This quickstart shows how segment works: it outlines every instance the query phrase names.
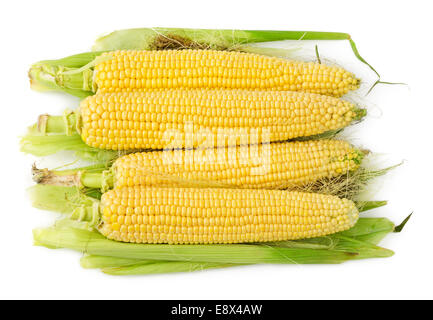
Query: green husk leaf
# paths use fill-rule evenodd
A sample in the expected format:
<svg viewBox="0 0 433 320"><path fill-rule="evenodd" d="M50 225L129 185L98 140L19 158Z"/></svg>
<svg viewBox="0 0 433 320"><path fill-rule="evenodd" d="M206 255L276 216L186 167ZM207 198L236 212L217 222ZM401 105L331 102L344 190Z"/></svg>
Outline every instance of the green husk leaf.
<svg viewBox="0 0 433 320"><path fill-rule="evenodd" d="M108 240L98 233L72 228L63 228L53 227L51 228L34 230L34 239L37 244L60 248L68 248L93 255L97 255L131 259L178 261L223 263L236 264L279 263L287 264L338 263L351 259L379 257L390 256L390 252L366 242L355 239L351 239L340 234L316 239L316 243L322 241L330 242L328 238L331 237L332 250L312 248L311 243L314 239L306 240L303 246L302 241L294 245L257 244L221 245L155 245L124 243Z"/></svg>
<svg viewBox="0 0 433 320"><path fill-rule="evenodd" d="M333 130L327 131L323 133L311 136L303 137L299 137L289 140L292 141L303 141L314 140L331 139L335 138L338 134L342 132L345 129L340 129L336 130Z"/></svg>
<svg viewBox="0 0 433 320"><path fill-rule="evenodd" d="M188 272L203 271L207 269L211 269L232 267L238 265L232 264L210 263L211 262L203 263L198 262L178 261L161 261L163 262L149 263L139 263L132 265L116 267L102 268L102 272L111 275L119 276L132 275L143 275L156 274L169 273Z"/></svg>
<svg viewBox="0 0 433 320"><path fill-rule="evenodd" d="M371 210L387 205L387 201L355 201L357 207L359 211L359 212L363 212Z"/></svg>
<svg viewBox="0 0 433 320"><path fill-rule="evenodd" d="M103 272L112 275L137 275L162 273L185 272L199 271L214 268L220 268L234 266L233 264L210 263L206 263L182 261L151 261L110 257L105 256L85 255L80 259L80 263L83 268L90 269L96 269L94 268L102 269Z"/></svg>
<svg viewBox="0 0 433 320"><path fill-rule="evenodd" d="M84 189L86 190L82 191L85 195L95 199L100 200L102 195L102 193L100 189Z"/></svg>
<svg viewBox="0 0 433 320"><path fill-rule="evenodd" d="M379 84L396 85L407 85L406 83L396 82L389 82L381 81L381 77L379 73L361 56L354 41L351 38L349 41L353 52L359 61L360 61L366 65L376 74L378 78L375 82L369 89L366 95L370 94L373 89Z"/></svg>
<svg viewBox="0 0 433 320"><path fill-rule="evenodd" d="M110 164L104 163L96 163L91 165L78 168L68 169L56 170L52 171L56 173L56 174L60 174L60 173L65 175L77 173L77 171L85 171L91 173L100 173L106 170L110 167Z"/></svg>
<svg viewBox="0 0 433 320"><path fill-rule="evenodd" d="M370 258L381 258L393 256L392 250L376 247L378 240L377 234L387 234L393 230L393 225L389 220L381 218L361 218L351 230L324 237L294 241L288 241L253 245L273 250L273 248L281 248L290 253L298 253L294 256L299 258L299 252L307 250L314 255L319 255L325 251L329 253L333 252L338 255L342 252L350 254L350 259L356 260ZM131 258L128 252L119 251L114 258L112 252L105 255L90 254L81 258L81 265L85 268L100 268L104 272L111 275L141 275L159 273L182 272L188 272L214 268L220 268L253 263L231 263L215 261L211 262L205 262L191 261L189 256L181 257L177 256L176 260L180 258L186 260L172 261L168 261L148 259ZM89 232L86 225L82 222L77 222L68 219L64 219L56 222L55 230L61 239L53 242L41 241L41 237L35 237L35 245L43 246L53 249L63 247L65 235L61 230L68 229L75 230L82 229L88 234L104 240L100 245L109 250L113 242L105 239L95 231ZM330 263L326 260L316 261L309 261L285 260L293 258L290 254L282 257L284 261L275 263ZM87 248L83 250L83 242L93 244L89 238L81 237L81 243L72 248L84 252L89 252ZM215 247L214 245L198 246L196 247L209 248ZM147 246L149 245L128 244L133 247ZM159 245L162 251L166 251L166 245ZM171 254L177 254L175 245L174 251L170 250ZM250 244L240 246L250 248ZM232 252L227 252L228 258ZM335 260L332 263L342 263ZM71 248L73 243L66 247ZM265 263L261 261L255 263Z"/></svg>
<svg viewBox="0 0 433 320"><path fill-rule="evenodd" d="M409 216L404 219L402 223L395 227L394 232L399 233L403 230L405 226L412 216L413 214L412 212Z"/></svg>
<svg viewBox="0 0 433 320"><path fill-rule="evenodd" d="M294 46L288 49L279 48L265 47L255 46L251 46L247 45L249 46L243 46L239 47L239 51L258 54L268 56L289 59L294 59L295 57L295 52L301 49L299 46Z"/></svg>
<svg viewBox="0 0 433 320"><path fill-rule="evenodd" d="M394 252L388 249L382 248L370 243L352 238L344 236L340 234L336 234L334 237L338 240L335 250L347 251L348 250L352 252L356 252L358 254L353 258L356 260L365 259L374 257L375 258L384 258L393 256Z"/></svg>
<svg viewBox="0 0 433 320"><path fill-rule="evenodd" d="M354 258L357 253L341 251L306 249L273 247L265 245L175 245L154 245L125 243L108 240L99 233L75 228L60 228L53 227L44 229L37 229L33 231L35 244L58 248L67 248L90 254L132 259L176 261L203 262L239 264L273 263L281 264L331 264L340 263Z"/></svg>
<svg viewBox="0 0 433 320"><path fill-rule="evenodd" d="M358 59L359 60L368 66L377 76L380 80L380 74L361 56L358 50L355 42L351 39L349 39L350 44L353 52Z"/></svg>
<svg viewBox="0 0 433 320"><path fill-rule="evenodd" d="M32 206L39 209L52 211L66 214L71 213L77 207L72 199L76 199L80 198L80 193L79 188L48 185L42 185L36 184L28 189L28 193L32 202ZM83 204L91 205L91 200L87 201L83 200Z"/></svg>
<svg viewBox="0 0 433 320"><path fill-rule="evenodd" d="M142 50L170 48L171 43L181 42L181 44L188 43L192 43L202 48L221 49L229 49L240 45L263 42L287 40L349 40L351 36L345 33L302 31L283 31L261 30L235 30L213 29L161 28L138 28L115 31L96 40L92 50L97 51L107 51L123 49L138 49Z"/></svg>
<svg viewBox="0 0 433 320"><path fill-rule="evenodd" d="M77 187L67 187L52 185L41 185L37 184L29 188L28 191L33 207L44 210L52 211L70 215L74 219L62 219L56 222L56 226L70 226L79 228L81 227L88 230L93 230L95 225L99 219L99 212L96 212L101 195L100 191L92 189L87 189L81 190Z"/></svg>
<svg viewBox="0 0 433 320"><path fill-rule="evenodd" d="M94 52L88 52L77 54L76 54L59 59L51 60L43 60L33 65L35 66L39 65L37 64L55 66L59 66L67 68L80 68L85 65L86 65L92 61L97 57L103 53L104 52L96 52L92 51Z"/></svg>
<svg viewBox="0 0 433 320"><path fill-rule="evenodd" d="M162 273L183 272L190 272L213 268L220 268L234 266L234 264L210 263L197 262L179 261L162 261L142 260L121 258L93 255L85 255L80 259L80 263L83 268L90 269L100 269L104 272L111 275L136 275Z"/></svg>
<svg viewBox="0 0 433 320"><path fill-rule="evenodd" d="M351 239L366 243L370 245L376 245L388 234L394 231L394 224L386 218L359 218L358 222L351 229L333 235L316 238L292 241L275 242L270 244L277 246L305 248L322 249L338 249L340 245L341 239L351 238ZM354 246L351 250L358 251L358 246Z"/></svg>
<svg viewBox="0 0 433 320"><path fill-rule="evenodd" d="M132 263L134 260L118 259L107 257L102 260L101 267L97 263L92 266L101 268L104 273L111 275L141 275L165 273L202 271L206 269L223 268L236 266L240 266L243 264L206 263L183 261L169 261L151 262L147 261ZM394 253L390 250L382 248L355 240L348 238L350 239L340 239L336 250L353 249L353 244L355 244L357 255L353 255L353 259L357 260L369 258L383 258L392 256ZM104 266L105 265L110 264L113 266ZM125 260L125 264L121 265Z"/></svg>
<svg viewBox="0 0 433 320"><path fill-rule="evenodd" d="M120 258L104 256L92 255L84 255L80 260L80 265L84 268L88 269L101 268L114 268L118 267L134 265L139 264L146 264L155 263L155 261L149 260L149 261L133 259Z"/></svg>
<svg viewBox="0 0 433 320"><path fill-rule="evenodd" d="M46 156L60 151L69 150L84 150L88 152L94 151L84 144L79 134L74 134L69 136L60 134L45 135L39 134L35 134L30 132L22 138L20 143L21 145L21 151L27 153L37 156Z"/></svg>
<svg viewBox="0 0 433 320"><path fill-rule="evenodd" d="M315 52L317 61L320 65L322 63L321 60L319 52L318 45L315 45Z"/></svg>
<svg viewBox="0 0 433 320"><path fill-rule="evenodd" d="M90 231L94 231L94 227L92 226L90 222L73 220L68 218L63 218L65 219L60 219L55 222L54 225L57 228L72 228L85 230Z"/></svg>
<svg viewBox="0 0 433 320"><path fill-rule="evenodd" d="M94 148L90 147L83 142L79 134L65 135L67 134L42 134L32 127L25 136L21 138L20 145L22 152L31 154L37 156L47 156L62 151L73 151L78 158L91 161L104 162L109 162L118 157L119 152Z"/></svg>
<svg viewBox="0 0 433 320"><path fill-rule="evenodd" d="M377 245L385 236L394 231L394 224L389 220L385 218L361 218L356 225L352 228L346 231L339 233L343 236L352 238L360 241L364 241L373 244Z"/></svg>

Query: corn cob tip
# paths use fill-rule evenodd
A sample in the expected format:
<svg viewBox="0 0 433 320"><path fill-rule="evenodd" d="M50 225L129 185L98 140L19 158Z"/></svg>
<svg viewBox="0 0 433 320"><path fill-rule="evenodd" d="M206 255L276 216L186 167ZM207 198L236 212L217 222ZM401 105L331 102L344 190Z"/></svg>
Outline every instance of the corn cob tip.
<svg viewBox="0 0 433 320"><path fill-rule="evenodd" d="M350 156L350 160L354 161L357 166L356 169L358 169L362 162L365 156L369 154L369 152L368 150L356 149L355 150Z"/></svg>
<svg viewBox="0 0 433 320"><path fill-rule="evenodd" d="M364 149L359 149L359 151L362 155L362 157L367 156L372 153L371 150L367 149L366 149L362 148Z"/></svg>
<svg viewBox="0 0 433 320"><path fill-rule="evenodd" d="M353 83L353 89L351 90L355 90L359 88L361 84L361 79L358 78L352 74L353 76L353 80L352 85Z"/></svg>
<svg viewBox="0 0 433 320"><path fill-rule="evenodd" d="M364 118L367 114L367 110L365 108L355 107L353 111L355 114L353 118L353 121L358 121Z"/></svg>
<svg viewBox="0 0 433 320"><path fill-rule="evenodd" d="M348 229L353 227L355 225L359 218L359 211L355 204L349 211L347 216L348 216L349 221L348 223L349 227Z"/></svg>

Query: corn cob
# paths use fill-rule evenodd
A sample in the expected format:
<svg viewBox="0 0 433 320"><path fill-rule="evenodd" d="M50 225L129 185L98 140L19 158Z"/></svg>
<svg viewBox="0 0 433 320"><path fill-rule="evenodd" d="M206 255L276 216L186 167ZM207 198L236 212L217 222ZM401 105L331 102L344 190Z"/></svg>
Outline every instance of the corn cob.
<svg viewBox="0 0 433 320"><path fill-rule="evenodd" d="M285 142L251 147L227 148L214 149L211 158L196 159L193 150L176 150L171 153L158 151L128 154L116 160L113 166L114 186L118 187L143 185L148 186L156 185L177 186L184 186L190 183L202 184L212 186L225 186L247 188L261 188L282 189L305 185L323 178L329 178L344 174L357 169L364 155L344 141L334 140L313 140L302 142ZM218 152L222 153L218 157Z"/></svg>
<svg viewBox="0 0 433 320"><path fill-rule="evenodd" d="M279 141L300 137L310 136L345 127L365 114L365 110L357 108L354 104L335 98L313 94L294 92L281 92L222 90L167 90L157 91L102 93L88 97L81 102L79 110L80 115L78 125L83 141L91 147L113 150L124 150L178 148L203 146L203 142L215 146L235 145Z"/></svg>
<svg viewBox="0 0 433 320"><path fill-rule="evenodd" d="M109 239L123 242L146 243L193 244L232 243L265 242L301 239L324 236L349 229L355 224L358 218L358 211L352 201L328 195L274 190L203 188L126 187L109 191L103 194L101 201L102 218L98 228L101 233Z"/></svg>
<svg viewBox="0 0 433 320"><path fill-rule="evenodd" d="M356 149L343 140L308 140L307 141L274 143L262 145L209 149L203 154L194 150L184 150L140 152L122 156L116 160L110 170L101 173L102 169L95 171L93 167L73 170L51 171L44 169L33 168L33 179L40 184L81 186L106 190L113 187L138 186L222 187L243 188L291 189L306 186L321 179L335 177L349 173L358 169L364 155L360 150Z"/></svg>
<svg viewBox="0 0 433 320"><path fill-rule="evenodd" d="M108 91L144 89L185 88L191 89L206 88L275 90L286 90L307 92L340 97L350 91L358 88L360 82L350 72L338 67L333 67L311 62L300 62L248 53L207 50L185 50L145 51L121 50L102 54L94 69L93 79L89 78L93 83L88 87L95 87L99 90Z"/></svg>

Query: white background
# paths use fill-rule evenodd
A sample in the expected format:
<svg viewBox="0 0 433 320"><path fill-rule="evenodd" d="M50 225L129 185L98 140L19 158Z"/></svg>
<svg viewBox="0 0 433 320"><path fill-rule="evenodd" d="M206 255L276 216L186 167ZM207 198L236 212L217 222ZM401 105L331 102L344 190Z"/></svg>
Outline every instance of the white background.
<svg viewBox="0 0 433 320"><path fill-rule="evenodd" d="M270 0L226 1L87 1L39 1L3 1L0 10L0 49L1 131L2 144L0 193L1 197L0 242L0 298L39 298L226 299L371 298L432 298L433 276L432 234L433 226L432 195L432 131L433 107L432 90L433 78L431 33L433 29L430 1L274 1ZM359 261L333 266L257 266L193 273L120 278L107 276L97 271L80 269L78 253L62 250L52 250L32 246L32 228L50 225L57 215L32 209L24 188L31 186L30 167L36 158L19 153L18 138L40 113L58 113L65 108L74 108L79 100L60 94L44 94L31 91L26 74L29 65L37 60L61 57L88 50L97 36L116 29L147 26L209 28L270 29L340 31L350 33L357 43L361 53L382 75L383 80L405 82L410 86L378 86L367 100L372 112L365 122L350 131L355 142L381 154L381 159L387 163L406 162L375 187L375 198L389 200L389 206L373 213L377 216L385 216L398 223L413 210L414 216L403 233L389 236L383 244L397 252L393 258ZM323 56L336 60L362 77L367 85L374 80L374 75L353 58L347 42L340 42L334 46L321 45Z"/></svg>

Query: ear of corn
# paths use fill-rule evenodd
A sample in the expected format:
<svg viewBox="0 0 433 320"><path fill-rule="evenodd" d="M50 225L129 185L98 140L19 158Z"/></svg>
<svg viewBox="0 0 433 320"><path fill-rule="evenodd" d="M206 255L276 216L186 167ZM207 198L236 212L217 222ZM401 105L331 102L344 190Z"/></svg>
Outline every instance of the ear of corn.
<svg viewBox="0 0 433 320"><path fill-rule="evenodd" d="M267 90L287 90L316 93L338 97L358 88L360 81L351 73L341 68L312 62L304 62L285 59L286 53L281 57L268 56L259 53L271 54L281 56L281 50L263 48L259 49L247 48L246 52L202 50L124 51L85 53L68 57L63 59L42 61L35 64L30 68L29 73L30 82L33 89L41 91L50 90L60 90L81 98L94 94L98 88L103 91L135 90L139 88L147 89L200 88L213 88ZM214 62L205 63L203 58L212 58Z"/></svg>
<svg viewBox="0 0 433 320"><path fill-rule="evenodd" d="M286 90L307 92L340 97L350 91L358 88L360 82L352 74L339 67L333 67L311 62L300 62L248 53L207 50L182 50L146 51L122 50L102 54L100 61L96 63L93 79L94 83L98 90L107 91L146 89L162 89L183 88L187 89L210 88L239 89L274 90Z"/></svg>
<svg viewBox="0 0 433 320"><path fill-rule="evenodd" d="M198 29L172 28L137 28L131 29L118 30L97 39L93 47L93 51L109 51L130 49L137 50L192 49L202 48L209 49L232 49L247 52L253 50L260 49L255 53L261 53L261 49L276 49L257 45L248 45L257 42L268 42L286 40L295 40L295 45L299 46L302 40L346 40L348 41L355 56L360 62L366 65L380 78L380 76L377 72L360 54L354 41L349 34L345 33L329 32L305 31L251 30ZM278 56L278 54L270 54L273 56ZM293 43L289 44L293 47Z"/></svg>
<svg viewBox="0 0 433 320"><path fill-rule="evenodd" d="M32 88L39 90L60 90L81 98L93 94L92 83L86 82L92 78L83 74L87 73L87 69L93 69L92 61L104 51L109 51L129 49L142 50L157 49L155 50L175 49L179 50L186 49L203 49L234 50L268 55L278 57L290 57L291 53L281 55L280 49L265 47L258 45L251 46L250 43L286 40L296 40L296 47L300 46L301 40L348 40L357 59L368 66L379 76L374 68L361 57L351 36L347 33L302 31L240 30L200 29L168 28L138 28L136 29L119 30L98 39L93 47L93 52L82 53L61 59L41 61L32 65L29 72Z"/></svg>
<svg viewBox="0 0 433 320"><path fill-rule="evenodd" d="M74 215L74 211L78 208L80 208L92 206L95 200L100 200L102 195L99 189L94 189L88 188L80 190L78 187L68 187L55 185L37 184L28 189L28 191L32 204L35 208ZM359 202L355 201L356 206L359 212L363 212L377 208L386 205L387 201L363 201ZM83 171L79 169L76 171Z"/></svg>
<svg viewBox="0 0 433 320"><path fill-rule="evenodd" d="M158 91L103 93L86 98L80 105L80 130L83 141L90 146L102 149L123 150L178 148L204 146L208 147L245 144L264 143L314 135L345 127L353 121L362 117L365 111L348 102L335 98L313 94L294 92L283 92L215 90L165 90Z"/></svg>
<svg viewBox="0 0 433 320"><path fill-rule="evenodd" d="M108 189L113 187L136 186L224 187L264 189L291 189L312 184L322 179L328 179L354 172L359 168L364 154L345 141L337 140L313 140L311 141L271 143L271 144L222 148L203 150L184 150L139 152L119 157L114 163L109 171L103 171L107 166L94 167L71 170L51 171L47 169L38 169L34 167L32 171L34 181L40 184Z"/></svg>
<svg viewBox="0 0 433 320"><path fill-rule="evenodd" d="M109 239L126 242L147 243L166 243L179 244L264 242L290 240L317 237L346 230L353 226L358 218L358 211L352 201L332 196L308 193L268 190L204 188L126 187L105 192L101 199L101 208L102 216L99 231Z"/></svg>
<svg viewBox="0 0 433 320"><path fill-rule="evenodd" d="M211 154L206 158L200 158L195 150L156 151L150 152L134 153L118 158L113 165L114 177L114 186L118 188L126 186L154 186L158 185L173 186L180 186L195 185L249 188L282 189L305 185L323 178L330 178L345 174L358 168L363 154L344 141L336 140L318 140L316 141L274 143L257 146L243 146L235 148L223 148L210 150Z"/></svg>
<svg viewBox="0 0 433 320"><path fill-rule="evenodd" d="M262 247L254 245L196 245L192 246L184 245L158 245L128 244L110 241L95 231L86 231L87 225L67 219L59 220L55 227L46 229L39 229L34 231L35 244L45 246L49 248L69 248L97 256L84 257L82 263L85 268L102 268L105 273L116 275L146 274L158 272L171 272L190 271L183 268L187 263L194 270L200 266L212 264L215 268L238 264L265 263L340 263L350 259L385 257L392 255L392 251L381 248L375 246L383 237L394 229L394 225L387 219L361 218L353 228L343 232L320 238L307 239L303 240L269 243ZM77 188L66 188L43 185L37 185L32 188L32 199L39 200L35 204L43 204L44 200L50 202L58 198L65 202L64 189L71 189L70 194L66 197L78 205L74 200L79 194ZM63 212L72 212L75 207L68 205ZM181 264L170 264L166 261L160 260L175 260ZM52 198L43 197L44 193Z"/></svg>

